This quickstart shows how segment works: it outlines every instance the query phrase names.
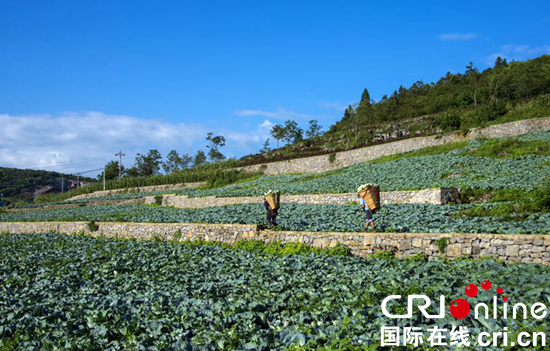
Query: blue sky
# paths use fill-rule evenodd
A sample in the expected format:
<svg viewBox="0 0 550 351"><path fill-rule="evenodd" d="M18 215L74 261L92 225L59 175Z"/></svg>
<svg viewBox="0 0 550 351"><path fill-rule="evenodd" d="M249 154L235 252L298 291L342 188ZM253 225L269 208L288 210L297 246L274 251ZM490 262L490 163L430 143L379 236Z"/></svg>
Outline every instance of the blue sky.
<svg viewBox="0 0 550 351"><path fill-rule="evenodd" d="M517 60L524 60L550 52L550 3L546 1L486 1L482 2L404 1L389 2L259 1L241 2L167 1L0 1L0 166L36 168L72 172L101 167L121 148L126 154L124 164L131 167L135 153L157 148L164 155L171 149L194 154L198 149L204 149L206 132L212 131L227 138L227 146L221 150L228 156L240 156L256 152L269 135L270 126L294 118L304 129L309 119L317 119L325 129L342 117L344 107L359 100L363 88L368 88L374 100L419 80L426 82L436 80L447 72L462 72L469 61L482 70L492 63L497 55Z"/></svg>

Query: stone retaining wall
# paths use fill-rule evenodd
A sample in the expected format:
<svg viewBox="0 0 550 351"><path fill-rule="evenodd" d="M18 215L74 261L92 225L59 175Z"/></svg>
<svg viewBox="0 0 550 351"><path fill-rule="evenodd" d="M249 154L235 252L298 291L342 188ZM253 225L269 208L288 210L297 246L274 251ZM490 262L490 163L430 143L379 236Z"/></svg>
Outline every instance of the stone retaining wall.
<svg viewBox="0 0 550 351"><path fill-rule="evenodd" d="M132 193L151 192L164 191L179 190L189 188L196 188L202 186L206 184L205 182L196 182L194 183L187 183L173 184L163 185L149 186L121 189L98 191L92 193L79 195L72 197L66 200L67 201L92 198L102 197L114 195L119 194Z"/></svg>
<svg viewBox="0 0 550 351"><path fill-rule="evenodd" d="M96 223L98 227L98 231L89 231L88 222L0 222L0 233L20 233L24 234L33 233L43 233L88 234L95 236L103 236L117 238L132 238L144 240L156 239L167 240L201 240L221 242L232 244L237 240L251 238L255 236L258 231L257 225L223 224L181 223L134 223L106 222Z"/></svg>
<svg viewBox="0 0 550 351"><path fill-rule="evenodd" d="M319 247L332 247L340 243L350 247L354 255L365 257L384 250L394 251L397 257L406 257L419 253L424 253L431 259L441 256L438 245L439 240L449 240L444 247L444 256L454 258L464 256L475 258L490 257L513 263L514 262L550 264L550 235L473 234L438 234L406 233L358 233L271 231L260 231L257 225L171 223L167 224L147 223L97 223L99 230L90 233L86 222L0 222L0 233L43 233L54 232L72 234L85 233L97 236L102 235L110 237L143 239L202 240L221 242L232 244L237 240L256 239L266 242L277 241L285 243L296 242Z"/></svg>
<svg viewBox="0 0 550 351"><path fill-rule="evenodd" d="M537 131L550 130L550 117L524 120L490 126L485 128L474 128L465 136L460 132L439 136L419 137L356 149L348 151L337 152L335 162L329 162L329 155L323 155L277 162L241 167L247 170L254 171L261 171L272 175L290 173L318 173L345 167L379 158L385 156L417 150L422 148L441 145L454 142L484 138L496 138L516 136Z"/></svg>
<svg viewBox="0 0 550 351"><path fill-rule="evenodd" d="M420 204L424 203L433 204L443 204L456 202L458 193L456 189L434 188L417 191L403 191L381 192L380 196L382 204L392 204L401 203ZM213 196L192 198L185 195L164 195L162 201L162 206L172 206L176 208L201 208L223 206L237 204L263 203L263 197L259 196L239 197L219 197ZM357 193L344 193L342 194L314 194L292 195L281 195L281 203L320 204L330 204L345 205L351 202L357 202ZM155 204L155 198L151 196L145 198L145 204Z"/></svg>

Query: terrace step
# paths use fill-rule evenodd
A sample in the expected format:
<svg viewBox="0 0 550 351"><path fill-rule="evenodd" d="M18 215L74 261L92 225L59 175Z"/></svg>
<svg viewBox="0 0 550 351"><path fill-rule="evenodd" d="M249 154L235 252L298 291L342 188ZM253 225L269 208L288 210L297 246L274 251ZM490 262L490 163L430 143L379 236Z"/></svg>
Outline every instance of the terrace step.
<svg viewBox="0 0 550 351"><path fill-rule="evenodd" d="M247 166L237 168L249 171L261 171L268 175L273 175L295 173L319 173L348 167L355 164L369 161L386 156L408 152L428 147L438 146L455 142L473 140L483 138L489 139L493 138L512 137L535 132L550 130L550 117L516 121L472 129L465 135L460 131L448 134L413 138L355 149L335 153L336 157L332 161L328 155L321 155Z"/></svg>
<svg viewBox="0 0 550 351"><path fill-rule="evenodd" d="M184 223L136 223L104 222L96 223L97 227L95 231L90 231L89 222L0 222L0 232L15 234L47 233L84 234L117 238L132 238L142 240L158 239L163 240L202 240L232 244L240 240L260 240L265 242L298 243L318 247L333 247L340 244L350 247L352 255L367 257L377 252L388 251L394 252L397 257L406 257L421 253L425 254L430 259L438 259L442 256L451 258L466 257L476 258L489 257L512 263L535 263L550 264L550 235L481 234L396 233L315 232L295 231L277 231L261 230L257 225ZM440 243L445 240L445 246Z"/></svg>
<svg viewBox="0 0 550 351"><path fill-rule="evenodd" d="M451 203L456 203L458 196L458 190L453 188L433 188L415 191L400 191L380 192L381 204L430 204L441 205ZM190 197L186 195L162 195L162 206L172 206L176 208L199 208L214 207L238 204L263 203L263 196L235 197L219 197L215 196L201 197ZM342 193L340 194L312 194L290 195L281 195L281 203L314 204L327 204L346 205L358 201L356 193ZM156 200L154 196L145 197L145 204L155 204Z"/></svg>
<svg viewBox="0 0 550 351"><path fill-rule="evenodd" d="M164 185L160 185L139 187L122 189L118 189L101 191L97 191L92 193L79 195L70 198L64 201L69 201L92 198L102 197L114 195L119 194L148 192L165 191L178 190L190 188L197 188L205 185L205 182L195 182L193 183L185 183Z"/></svg>

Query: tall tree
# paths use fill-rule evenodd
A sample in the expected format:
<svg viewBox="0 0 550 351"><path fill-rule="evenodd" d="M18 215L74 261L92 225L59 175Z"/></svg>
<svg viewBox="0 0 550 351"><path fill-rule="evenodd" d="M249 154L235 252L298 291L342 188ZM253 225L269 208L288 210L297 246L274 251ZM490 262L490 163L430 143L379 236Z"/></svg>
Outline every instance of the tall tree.
<svg viewBox="0 0 550 351"><path fill-rule="evenodd" d="M286 132L284 127L280 125L274 125L271 130L271 132L270 132L272 136L277 142L277 149L279 146L279 141L284 140Z"/></svg>
<svg viewBox="0 0 550 351"><path fill-rule="evenodd" d="M475 73L479 73L477 68L474 67L473 62L470 61L468 66L466 66L465 76L466 75L467 75Z"/></svg>
<svg viewBox="0 0 550 351"><path fill-rule="evenodd" d="M105 167L105 179L108 180L113 180L118 179L119 175L119 165L118 161L110 161ZM103 177L103 171L102 173L98 175L98 180L102 181ZM122 166L122 174L126 173L125 172L124 166Z"/></svg>
<svg viewBox="0 0 550 351"><path fill-rule="evenodd" d="M209 132L207 135L206 140L210 143L206 146L209 148L208 156L212 162L222 161L225 157L218 149L224 146L225 146L225 138L222 136L213 136L213 132Z"/></svg>
<svg viewBox="0 0 550 351"><path fill-rule="evenodd" d="M200 149L194 157L193 163L195 167L205 164L207 160L206 154L201 150Z"/></svg>
<svg viewBox="0 0 550 351"><path fill-rule="evenodd" d="M182 159L176 150L171 150L168 154L166 160L162 165L162 167L164 170L166 174L168 174L178 170L182 169Z"/></svg>
<svg viewBox="0 0 550 351"><path fill-rule="evenodd" d="M180 169L182 170L186 169L190 167L193 161L193 157L191 156L187 153L181 155L181 160Z"/></svg>
<svg viewBox="0 0 550 351"><path fill-rule="evenodd" d="M309 123L309 127L307 131L306 132L306 136L309 140L309 138L313 138L321 135L322 126L319 125L317 120L310 120Z"/></svg>
<svg viewBox="0 0 550 351"><path fill-rule="evenodd" d="M126 178L139 177L140 175L138 168L135 166L132 167L127 169L124 174L123 176Z"/></svg>
<svg viewBox="0 0 550 351"><path fill-rule="evenodd" d="M292 120L287 120L286 122L285 120L284 133L284 139L282 139L288 143L296 143L303 140L303 131L302 129L298 127L297 122Z"/></svg>
<svg viewBox="0 0 550 351"><path fill-rule="evenodd" d="M260 150L260 152L261 154L269 152L271 150L269 141L271 140L268 138L263 145L263 146Z"/></svg>
<svg viewBox="0 0 550 351"><path fill-rule="evenodd" d="M142 155L138 153L136 157L136 162L135 167L137 168L139 176L151 176L159 173L160 167L162 161L162 157L159 151L154 149L148 151L148 155Z"/></svg>
<svg viewBox="0 0 550 351"><path fill-rule="evenodd" d="M372 103L368 90L365 88L362 94L359 107L371 107Z"/></svg>

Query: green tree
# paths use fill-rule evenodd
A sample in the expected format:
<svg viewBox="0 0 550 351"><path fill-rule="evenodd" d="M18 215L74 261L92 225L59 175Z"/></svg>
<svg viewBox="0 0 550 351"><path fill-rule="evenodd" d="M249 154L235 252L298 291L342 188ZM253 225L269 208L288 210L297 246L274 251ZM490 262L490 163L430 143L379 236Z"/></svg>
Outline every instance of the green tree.
<svg viewBox="0 0 550 351"><path fill-rule="evenodd" d="M277 148L279 148L279 141L284 140L286 132L284 127L280 125L274 125L271 130L271 132L270 132L272 136L277 142Z"/></svg>
<svg viewBox="0 0 550 351"><path fill-rule="evenodd" d="M105 167L105 176L107 181L110 180L114 180L119 178L119 165L118 161L110 161ZM103 172L99 175L98 176L98 180L102 181L103 177ZM121 171L124 176L125 170L123 164L122 167Z"/></svg>
<svg viewBox="0 0 550 351"><path fill-rule="evenodd" d="M317 120L310 120L309 123L309 127L307 131L306 132L306 136L308 139L316 137L321 135L322 126L319 125Z"/></svg>
<svg viewBox="0 0 550 351"><path fill-rule="evenodd" d="M284 136L283 140L288 143L293 143L293 144L303 140L303 131L302 129L298 127L297 122L292 120L287 120L286 122L285 120L284 132Z"/></svg>
<svg viewBox="0 0 550 351"><path fill-rule="evenodd" d="M372 106L372 102L368 90L365 88L362 94L359 106L362 107L368 108Z"/></svg>
<svg viewBox="0 0 550 351"><path fill-rule="evenodd" d="M193 161L193 157L186 153L181 155L181 161L180 168L181 170L188 169L191 165Z"/></svg>
<svg viewBox="0 0 550 351"><path fill-rule="evenodd" d="M270 139L268 138L263 145L263 146L260 150L260 152L261 154L269 152L271 150L270 145Z"/></svg>
<svg viewBox="0 0 550 351"><path fill-rule="evenodd" d="M179 155L176 150L171 150L167 156L166 160L162 166L166 174L172 173L172 172L185 169L191 160L190 156L186 154L182 156Z"/></svg>
<svg viewBox="0 0 550 351"><path fill-rule="evenodd" d="M162 157L159 151L155 149L151 149L153 150L149 150L148 154L146 155L137 154L135 167L137 168L139 176L144 176L146 177L155 175L159 173L160 168L162 161Z"/></svg>
<svg viewBox="0 0 550 351"><path fill-rule="evenodd" d="M138 168L135 166L132 167L125 170L124 177L127 178L139 177L140 175Z"/></svg>
<svg viewBox="0 0 550 351"><path fill-rule="evenodd" d="M207 160L206 154L201 150L200 149L194 157L193 163L195 167L205 164Z"/></svg>
<svg viewBox="0 0 550 351"><path fill-rule="evenodd" d="M206 139L209 143L207 146L209 149L208 155L211 161L214 162L221 161L225 159L225 156L218 149L224 146L226 141L224 137L222 136L213 136L213 132L209 132L207 135Z"/></svg>

